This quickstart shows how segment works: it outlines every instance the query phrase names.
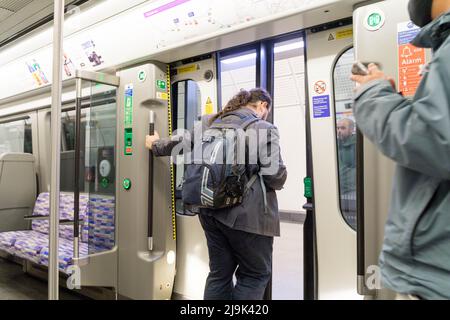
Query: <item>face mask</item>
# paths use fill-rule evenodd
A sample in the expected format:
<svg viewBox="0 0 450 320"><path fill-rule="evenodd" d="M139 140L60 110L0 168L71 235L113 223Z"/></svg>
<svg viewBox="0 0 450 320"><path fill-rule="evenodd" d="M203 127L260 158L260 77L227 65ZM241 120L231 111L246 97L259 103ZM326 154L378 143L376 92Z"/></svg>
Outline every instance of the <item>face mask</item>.
<svg viewBox="0 0 450 320"><path fill-rule="evenodd" d="M428 24L432 21L432 15L431 17L433 0L409 0L408 8L411 20L419 27L423 27Z"/></svg>

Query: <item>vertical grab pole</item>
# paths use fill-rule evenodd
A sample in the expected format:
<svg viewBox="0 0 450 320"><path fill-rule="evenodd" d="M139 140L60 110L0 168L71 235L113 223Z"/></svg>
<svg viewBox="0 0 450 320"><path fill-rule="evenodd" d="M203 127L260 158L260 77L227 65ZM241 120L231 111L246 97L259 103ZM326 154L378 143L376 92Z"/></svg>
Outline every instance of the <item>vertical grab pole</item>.
<svg viewBox="0 0 450 320"><path fill-rule="evenodd" d="M82 79L78 78L76 80L76 106L75 129L75 153L74 176L74 248L73 255L75 259L79 259L79 222L80 200L80 179L81 145L81 113L82 91Z"/></svg>
<svg viewBox="0 0 450 320"><path fill-rule="evenodd" d="M49 271L48 294L49 300L59 300L59 243L59 224L60 180L60 162L61 140L61 112L62 90L62 73L63 43L64 7L64 0L54 0L54 19L53 42L53 62L52 95L51 125L52 135L51 168L50 222L49 220Z"/></svg>
<svg viewBox="0 0 450 320"><path fill-rule="evenodd" d="M149 152L149 171L148 194L148 247L149 251L153 251L153 212L154 190L154 157L153 152L151 149ZM155 135L155 115L154 111L150 111L149 128L149 135Z"/></svg>

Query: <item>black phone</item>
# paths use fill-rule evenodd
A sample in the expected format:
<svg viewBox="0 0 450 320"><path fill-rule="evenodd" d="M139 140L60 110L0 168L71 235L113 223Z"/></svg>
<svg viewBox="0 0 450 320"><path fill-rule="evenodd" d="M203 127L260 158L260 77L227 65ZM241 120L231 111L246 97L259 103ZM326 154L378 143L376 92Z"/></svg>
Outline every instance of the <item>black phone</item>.
<svg viewBox="0 0 450 320"><path fill-rule="evenodd" d="M352 69L352 74L356 75L360 75L365 76L369 74L368 66L372 63L366 62L362 62L358 61L354 63ZM381 69L381 64L377 63L373 63L380 69Z"/></svg>

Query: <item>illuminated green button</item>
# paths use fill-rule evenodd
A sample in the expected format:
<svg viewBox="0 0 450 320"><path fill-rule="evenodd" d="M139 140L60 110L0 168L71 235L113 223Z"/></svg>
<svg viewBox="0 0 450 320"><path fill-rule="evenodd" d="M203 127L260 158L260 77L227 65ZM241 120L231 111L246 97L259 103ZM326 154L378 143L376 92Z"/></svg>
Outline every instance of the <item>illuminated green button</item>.
<svg viewBox="0 0 450 320"><path fill-rule="evenodd" d="M368 21L367 22L369 26L374 28L379 26L382 22L382 16L378 13L373 13L368 17Z"/></svg>
<svg viewBox="0 0 450 320"><path fill-rule="evenodd" d="M128 191L129 190L131 189L132 183L130 179L124 179L123 184L123 188Z"/></svg>
<svg viewBox="0 0 450 320"><path fill-rule="evenodd" d="M107 178L103 178L101 181L101 186L106 189L109 185L109 179Z"/></svg>
<svg viewBox="0 0 450 320"><path fill-rule="evenodd" d="M304 180L304 187L305 195L304 193L305 198L310 199L314 198L313 197L313 185L312 180L310 177L306 177Z"/></svg>

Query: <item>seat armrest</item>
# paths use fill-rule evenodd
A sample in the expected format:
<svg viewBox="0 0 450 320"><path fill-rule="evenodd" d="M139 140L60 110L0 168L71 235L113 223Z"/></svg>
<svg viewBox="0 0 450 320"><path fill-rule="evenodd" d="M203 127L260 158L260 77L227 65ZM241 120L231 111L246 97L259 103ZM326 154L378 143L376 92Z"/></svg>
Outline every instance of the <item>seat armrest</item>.
<svg viewBox="0 0 450 320"><path fill-rule="evenodd" d="M25 216L24 218L25 220L34 221L44 221L44 220L48 221L50 217L51 216ZM64 220L60 220L60 225L73 225L75 221L66 219ZM82 222L83 224L84 220L79 220L81 224Z"/></svg>

